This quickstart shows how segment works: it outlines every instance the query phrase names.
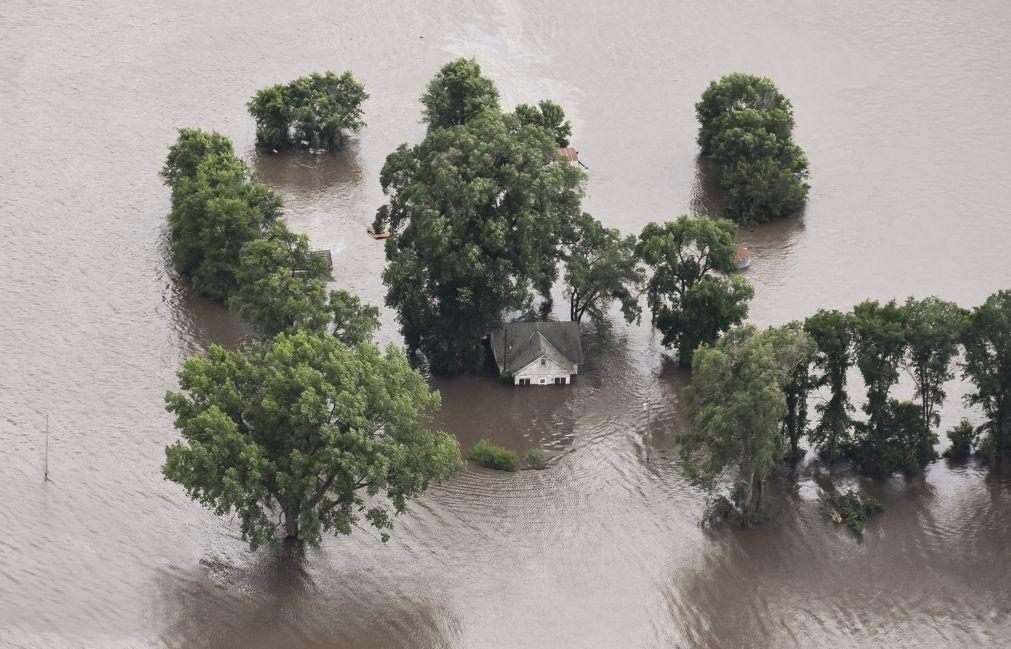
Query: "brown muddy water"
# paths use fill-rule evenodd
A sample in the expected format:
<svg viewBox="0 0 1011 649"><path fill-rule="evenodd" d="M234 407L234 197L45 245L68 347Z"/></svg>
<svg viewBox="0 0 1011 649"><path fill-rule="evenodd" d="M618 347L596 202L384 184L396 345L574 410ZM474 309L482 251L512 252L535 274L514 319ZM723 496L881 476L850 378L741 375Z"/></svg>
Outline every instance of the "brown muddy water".
<svg viewBox="0 0 1011 649"><path fill-rule="evenodd" d="M246 335L235 316L194 296L166 270L165 224L169 196L156 174L177 126L200 126L230 135L286 203L290 223L336 256L336 283L381 304L382 246L363 235L382 199L377 175L387 152L422 135L417 97L440 64L457 55L476 56L499 85L506 106L548 97L563 104L575 124L575 144L591 170L585 207L608 224L635 233L647 222L701 209L710 199L696 157L693 105L709 80L736 69L771 76L795 103L798 141L810 154L813 190L806 215L742 235L753 254L753 322L775 325L825 307L848 307L861 299L936 294L970 306L1011 283L1008 153L1011 147L1011 6L1006 2L621 2L500 0L496 2L31 2L7 0L0 9L0 227L0 647L465 647L995 647L1011 645L1011 481L973 465L934 464L922 480L864 483L887 507L860 542L818 515L815 462L783 478L776 520L746 533L706 532L696 526L704 498L684 482L674 451L685 374L666 361L647 327L617 324L611 336L587 338L588 362L574 386L515 390L484 376L437 380L445 404L440 423L468 446L483 436L521 451L537 444L562 457L549 470L502 474L474 468L414 503L385 546L369 531L331 539L296 561L245 549L235 525L200 508L158 474L164 447L176 437L161 401L181 360L215 342L234 344ZM244 102L260 87L323 68L350 69L368 85L367 128L345 155L257 158ZM50 412L50 484L43 483L43 414ZM945 428L964 414L957 382L943 413ZM381 340L399 341L392 314L385 312ZM836 474L843 487L859 479Z"/></svg>

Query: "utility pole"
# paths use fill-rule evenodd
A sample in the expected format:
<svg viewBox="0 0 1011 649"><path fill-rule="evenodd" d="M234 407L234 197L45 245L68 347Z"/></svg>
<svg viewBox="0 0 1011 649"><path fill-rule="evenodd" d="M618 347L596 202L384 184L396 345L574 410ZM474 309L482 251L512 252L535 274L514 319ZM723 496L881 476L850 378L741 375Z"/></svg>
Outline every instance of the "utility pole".
<svg viewBox="0 0 1011 649"><path fill-rule="evenodd" d="M44 479L45 482L48 482L48 452L49 430L49 416L48 411L45 416L45 456Z"/></svg>
<svg viewBox="0 0 1011 649"><path fill-rule="evenodd" d="M647 413L647 425L644 433L644 437L643 441L646 452L646 460L648 465L650 462L650 458L649 437L651 425L651 409L650 396L648 392L646 402L644 402L644 408Z"/></svg>

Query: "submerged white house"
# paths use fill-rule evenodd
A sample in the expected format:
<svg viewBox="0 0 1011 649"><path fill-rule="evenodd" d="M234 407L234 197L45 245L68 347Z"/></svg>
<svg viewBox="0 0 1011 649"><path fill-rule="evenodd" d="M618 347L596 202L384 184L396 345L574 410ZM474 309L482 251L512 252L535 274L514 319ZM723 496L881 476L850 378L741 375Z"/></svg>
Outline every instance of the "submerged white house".
<svg viewBox="0 0 1011 649"><path fill-rule="evenodd" d="M511 378L514 385L546 385L569 384L578 372L578 367L583 359L578 325L573 322L516 322L503 324L490 332L490 343L494 359L502 376Z"/></svg>

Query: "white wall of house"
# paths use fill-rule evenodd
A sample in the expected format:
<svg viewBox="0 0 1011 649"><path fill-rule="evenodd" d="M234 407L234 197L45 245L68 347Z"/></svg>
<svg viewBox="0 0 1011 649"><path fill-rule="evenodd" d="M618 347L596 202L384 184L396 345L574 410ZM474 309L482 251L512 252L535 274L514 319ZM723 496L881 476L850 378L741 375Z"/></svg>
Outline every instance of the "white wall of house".
<svg viewBox="0 0 1011 649"><path fill-rule="evenodd" d="M524 380L529 380L529 385L554 385L556 378L564 379L564 383L568 384L571 380L569 369L560 365L547 357L543 357L535 360L514 374L514 385L522 385ZM574 364L573 369L573 375L577 368Z"/></svg>

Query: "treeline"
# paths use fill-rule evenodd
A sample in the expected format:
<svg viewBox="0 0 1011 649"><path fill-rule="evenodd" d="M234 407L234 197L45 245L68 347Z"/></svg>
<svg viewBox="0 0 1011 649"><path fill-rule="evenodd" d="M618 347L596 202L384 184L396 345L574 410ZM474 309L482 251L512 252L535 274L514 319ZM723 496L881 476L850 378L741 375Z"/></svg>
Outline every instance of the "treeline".
<svg viewBox="0 0 1011 649"><path fill-rule="evenodd" d="M1011 452L1011 291L999 291L971 311L937 298L909 299L904 303L864 301L848 312L821 310L803 321L761 331L749 326L734 328L714 344L703 344L694 352L692 385L687 390L692 423L683 440L682 454L689 479L708 490L712 496L706 518L747 524L761 519L764 484L785 459L801 456L800 440L805 435L821 457L829 462L846 458L866 474L885 477L896 471L914 475L936 459L938 411L945 399L944 384L955 377L955 366L974 388L965 401L981 410L985 419L976 426L965 420L947 433L952 443L948 457L965 457L974 451L988 461ZM847 383L850 368L857 367L866 393L862 419L854 418ZM913 401L895 399L891 393L903 369L911 376L914 386ZM815 405L816 421L809 421L808 402L815 390L827 394Z"/></svg>
<svg viewBox="0 0 1011 649"><path fill-rule="evenodd" d="M171 209L169 216L171 257L178 272L191 281L197 293L227 304L248 322L260 338L267 339L279 333L299 329L323 331L334 327L349 343L368 339L378 322L378 309L363 305L358 298L344 291L326 291L326 281L331 271L327 258L311 253L307 236L290 232L283 218L282 200L254 177L246 163L235 155L231 140L219 134L195 129L180 129L177 141L171 147L161 174L171 191Z"/></svg>

